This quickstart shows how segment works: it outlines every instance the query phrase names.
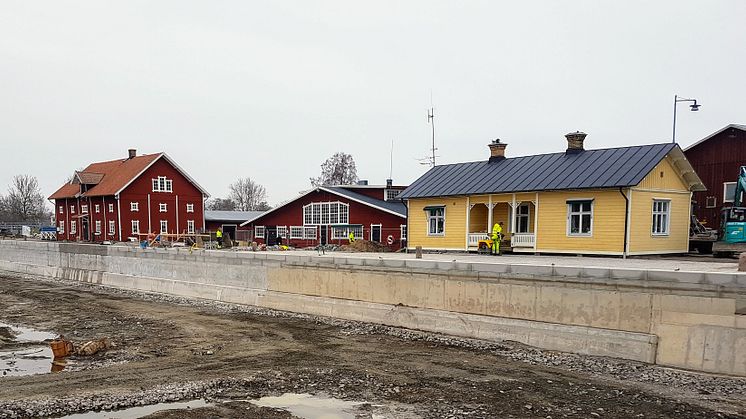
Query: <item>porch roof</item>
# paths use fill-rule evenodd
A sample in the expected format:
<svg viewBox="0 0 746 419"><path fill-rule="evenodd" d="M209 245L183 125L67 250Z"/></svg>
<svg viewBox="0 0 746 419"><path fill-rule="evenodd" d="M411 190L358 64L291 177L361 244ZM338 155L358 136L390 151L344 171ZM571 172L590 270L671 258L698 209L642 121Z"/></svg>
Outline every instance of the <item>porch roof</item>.
<svg viewBox="0 0 746 419"><path fill-rule="evenodd" d="M399 196L403 199L443 196L506 193L577 189L614 188L636 186L665 157L671 154L691 190L704 190L704 186L691 167L677 143L657 144L593 150L588 150L578 153L556 153L508 158L492 162L482 161L435 166L418 179Z"/></svg>

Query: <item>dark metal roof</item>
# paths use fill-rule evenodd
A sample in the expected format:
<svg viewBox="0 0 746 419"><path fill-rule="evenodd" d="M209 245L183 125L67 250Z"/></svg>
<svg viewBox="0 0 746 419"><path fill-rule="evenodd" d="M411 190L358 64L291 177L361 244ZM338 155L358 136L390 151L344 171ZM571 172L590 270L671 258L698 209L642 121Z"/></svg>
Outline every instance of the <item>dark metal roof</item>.
<svg viewBox="0 0 746 419"><path fill-rule="evenodd" d="M637 185L673 148L678 149L677 143L658 144L582 151L578 153L556 153L508 158L492 162L484 161L435 166L418 179L398 197L405 199L425 197L500 193L578 189L627 187Z"/></svg>
<svg viewBox="0 0 746 419"><path fill-rule="evenodd" d="M386 201L374 198L348 190L342 187L334 186L325 186L320 188L325 189L337 194L353 200L358 201L373 207L378 207L401 216L406 217L406 206L402 201L398 200Z"/></svg>

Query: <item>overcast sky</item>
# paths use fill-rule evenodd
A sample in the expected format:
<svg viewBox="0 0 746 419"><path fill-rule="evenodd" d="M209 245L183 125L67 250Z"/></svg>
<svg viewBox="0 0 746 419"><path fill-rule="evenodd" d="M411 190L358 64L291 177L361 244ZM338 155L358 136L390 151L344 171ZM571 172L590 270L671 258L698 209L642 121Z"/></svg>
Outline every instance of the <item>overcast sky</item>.
<svg viewBox="0 0 746 419"><path fill-rule="evenodd" d="M248 176L266 186L271 204L291 197L309 185L308 177L319 175L319 165L337 150L353 154L360 178L382 184L389 175L389 154L394 140L393 177L396 184L409 184L428 169L416 160L429 154L431 138L425 110L434 105L439 164L487 159L489 141L497 137L508 143L507 156L563 151L566 132L585 130L587 149L671 141L673 94L697 98L703 107L696 114L679 104L677 140L684 147L730 123L746 123L746 24L746 1L453 1L195 2L189 1L37 2L5 0L0 11L0 190L18 173L37 175L45 195L53 193L71 172L92 162L126 157L128 147L143 153L166 151L214 196L225 196L233 179Z"/></svg>

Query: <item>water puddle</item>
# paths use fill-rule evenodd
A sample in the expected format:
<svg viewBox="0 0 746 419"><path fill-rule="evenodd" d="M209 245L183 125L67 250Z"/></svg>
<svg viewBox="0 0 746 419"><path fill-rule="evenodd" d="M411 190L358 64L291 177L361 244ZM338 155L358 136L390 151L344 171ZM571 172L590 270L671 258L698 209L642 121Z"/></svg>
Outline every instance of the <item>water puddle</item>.
<svg viewBox="0 0 746 419"><path fill-rule="evenodd" d="M269 396L254 400L250 400L250 403L263 407L278 408L286 411L298 417L306 419L354 419L356 416L357 407L365 403L347 401L339 399L318 397L310 394L286 393L280 396Z"/></svg>
<svg viewBox="0 0 746 419"><path fill-rule="evenodd" d="M53 353L47 342L56 338L56 334L25 327L16 326L0 322L0 349L5 349L0 352L0 377L19 376L38 374L60 371L64 368L64 364L57 363L58 365L53 364Z"/></svg>
<svg viewBox="0 0 746 419"><path fill-rule="evenodd" d="M104 419L133 419L145 417L154 413L166 410L183 410L212 406L203 400L193 400L184 402L161 403L152 405L134 407L126 409L111 411L88 412L70 415L62 417L61 419L91 419L95 418Z"/></svg>

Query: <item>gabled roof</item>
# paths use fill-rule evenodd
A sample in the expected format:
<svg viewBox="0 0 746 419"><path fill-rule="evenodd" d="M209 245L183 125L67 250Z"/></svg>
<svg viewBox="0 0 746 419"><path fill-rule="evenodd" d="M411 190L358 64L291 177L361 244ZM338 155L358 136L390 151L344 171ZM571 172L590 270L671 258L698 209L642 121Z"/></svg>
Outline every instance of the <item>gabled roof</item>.
<svg viewBox="0 0 746 419"><path fill-rule="evenodd" d="M81 195L86 197L115 195L119 193L135 180L146 170L161 158L165 159L173 166L204 194L209 196L205 190L171 159L164 153L157 153L137 156L132 158L93 163L81 171L76 173L82 183L88 183L78 176L82 174L96 174L101 176L96 185ZM80 187L76 184L67 183L50 196L49 199L73 198L80 194Z"/></svg>
<svg viewBox="0 0 746 419"><path fill-rule="evenodd" d="M75 183L76 179L79 184L97 185L101 181L104 176L102 173L97 173L76 171L75 176L73 180Z"/></svg>
<svg viewBox="0 0 746 419"><path fill-rule="evenodd" d="M398 197L404 199L443 196L581 189L630 187L638 184L667 154L674 154L677 167L692 191L704 187L676 143L659 144L592 150L587 150L577 153L556 153L508 158L492 162L483 161L436 166L424 174Z"/></svg>
<svg viewBox="0 0 746 419"><path fill-rule="evenodd" d="M746 131L746 125L738 124L729 124L723 128L692 144L684 149L684 151L687 151L717 135L730 128L740 129L738 130Z"/></svg>
<svg viewBox="0 0 746 419"><path fill-rule="evenodd" d="M214 210L206 210L204 214L205 214L205 221L219 221L242 222L248 219L252 218L257 217L265 213L265 211L236 211Z"/></svg>
<svg viewBox="0 0 746 419"><path fill-rule="evenodd" d="M404 218L406 218L406 206L403 202L378 200L355 192L350 191L341 186L320 186L315 188L305 191L295 198L285 201L279 205L255 217L248 219L240 225L244 226L291 203L296 201L314 192L322 191L337 195L373 208Z"/></svg>

